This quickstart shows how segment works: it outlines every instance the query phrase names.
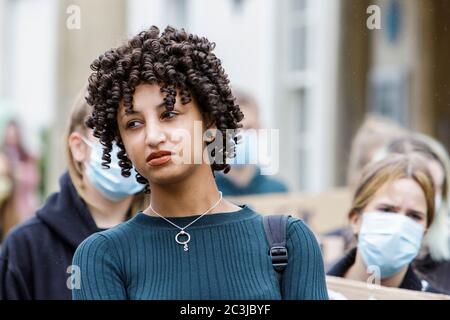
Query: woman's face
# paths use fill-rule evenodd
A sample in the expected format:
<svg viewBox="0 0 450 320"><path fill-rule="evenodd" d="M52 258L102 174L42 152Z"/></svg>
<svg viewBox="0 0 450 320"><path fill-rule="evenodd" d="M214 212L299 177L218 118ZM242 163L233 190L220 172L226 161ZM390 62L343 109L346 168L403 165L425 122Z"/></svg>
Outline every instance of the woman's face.
<svg viewBox="0 0 450 320"><path fill-rule="evenodd" d="M183 105L178 96L173 111L167 111L164 103L164 94L160 92L160 87L156 85L143 84L137 86L133 98L133 113L127 115L122 103L119 109L117 118L120 135L124 144L128 157L132 162L136 170L151 183L166 184L175 183L182 180L199 167L194 164L194 155L192 149L200 152L204 149L203 138L203 132L204 128L202 116L197 105L194 101ZM200 146L200 150L194 146ZM199 163L197 157L195 163ZM179 162L182 157L183 163Z"/></svg>
<svg viewBox="0 0 450 320"><path fill-rule="evenodd" d="M427 225L427 205L424 193L418 183L411 179L403 178L386 184L378 190L373 198L364 209L362 213L368 213L376 211L387 212L404 215L412 219L416 222L420 224L426 229ZM360 215L355 215L356 219L352 221L352 224L355 234L359 234L361 222Z"/></svg>

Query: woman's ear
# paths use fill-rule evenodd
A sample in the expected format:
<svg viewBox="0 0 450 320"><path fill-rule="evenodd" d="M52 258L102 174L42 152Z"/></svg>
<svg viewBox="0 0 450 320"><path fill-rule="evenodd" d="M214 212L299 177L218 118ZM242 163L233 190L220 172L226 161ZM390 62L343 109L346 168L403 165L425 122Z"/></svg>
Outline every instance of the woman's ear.
<svg viewBox="0 0 450 320"><path fill-rule="evenodd" d="M68 142L71 153L75 161L80 162L85 162L89 156L89 152L88 147L84 141L83 142L82 136L80 133L76 132L72 132L69 136Z"/></svg>
<svg viewBox="0 0 450 320"><path fill-rule="evenodd" d="M359 233L361 226L361 214L358 212L354 210L349 214L349 222L353 235L357 236Z"/></svg>

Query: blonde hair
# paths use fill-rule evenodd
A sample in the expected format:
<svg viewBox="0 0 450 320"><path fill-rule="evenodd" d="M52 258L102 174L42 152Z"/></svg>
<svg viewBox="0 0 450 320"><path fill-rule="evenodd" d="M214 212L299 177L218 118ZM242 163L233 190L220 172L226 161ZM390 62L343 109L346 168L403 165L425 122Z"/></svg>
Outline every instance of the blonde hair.
<svg viewBox="0 0 450 320"><path fill-rule="evenodd" d="M82 90L78 95L72 107L66 131L65 140L65 146L67 161L68 171L75 189L79 195L89 206L96 207L94 202L85 190L83 179L85 169L83 163L76 161L73 156L69 144L69 137L74 132L78 132L86 137L88 130L89 130L85 124L86 120L91 113L92 107L88 105L85 99L86 90ZM148 200L143 193L134 196L131 208L132 215L146 207Z"/></svg>
<svg viewBox="0 0 450 320"><path fill-rule="evenodd" d="M347 170L347 183L354 187L360 177L362 170L371 162L376 160L377 151L382 149L392 141L407 134L408 131L396 123L389 119L380 115L372 114L368 114L363 123L357 132L352 142L349 159L349 164Z"/></svg>
<svg viewBox="0 0 450 320"><path fill-rule="evenodd" d="M373 199L378 191L387 184L394 181L405 178L414 180L419 185L423 192L426 200L427 208L427 227L429 227L433 221L434 217L434 187L432 179L423 159L417 156L411 155L404 155L396 154L385 159L371 164L364 169L360 180L357 186L349 216L351 217L356 214L361 214L366 207Z"/></svg>
<svg viewBox="0 0 450 320"><path fill-rule="evenodd" d="M416 153L424 156L439 163L443 170L444 174L444 179L442 189L442 202L440 207L436 209L435 218L424 239L424 244L428 249L433 260L437 261L450 259L450 246L449 241L450 235L450 231L448 227L448 216L450 212L450 161L449 156L445 148L436 140L428 136L421 134L413 134L406 137L395 140L386 148L385 157L393 153L412 154Z"/></svg>

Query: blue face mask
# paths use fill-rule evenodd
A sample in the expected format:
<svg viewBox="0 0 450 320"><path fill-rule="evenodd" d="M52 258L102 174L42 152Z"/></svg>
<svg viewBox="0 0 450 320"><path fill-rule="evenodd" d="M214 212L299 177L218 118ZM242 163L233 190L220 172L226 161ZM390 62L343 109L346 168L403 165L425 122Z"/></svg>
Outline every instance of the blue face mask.
<svg viewBox="0 0 450 320"><path fill-rule="evenodd" d="M404 267L410 263L417 255L420 249L424 232L424 227L414 221L410 218L398 213L376 212L364 213L360 232L358 236L358 249L367 267L378 267L380 271L380 275L382 279L390 277L397 273Z"/></svg>
<svg viewBox="0 0 450 320"><path fill-rule="evenodd" d="M236 145L235 151L237 156L229 161L232 166L237 166L254 165L258 164L258 138L256 134L251 134L246 131L241 132L242 139L240 143Z"/></svg>
<svg viewBox="0 0 450 320"><path fill-rule="evenodd" d="M122 176L117 156L118 151L120 151L116 144L113 144L113 148L111 152L111 163L109 164L110 168L106 169L102 167L103 146L99 142L95 143L92 142L87 139L83 138L83 140L91 149L91 153L90 160L87 164L86 169L86 173L87 177L93 186L103 195L111 201L117 202L131 195L138 193L144 189L144 185L137 182L135 177L131 176L127 178Z"/></svg>

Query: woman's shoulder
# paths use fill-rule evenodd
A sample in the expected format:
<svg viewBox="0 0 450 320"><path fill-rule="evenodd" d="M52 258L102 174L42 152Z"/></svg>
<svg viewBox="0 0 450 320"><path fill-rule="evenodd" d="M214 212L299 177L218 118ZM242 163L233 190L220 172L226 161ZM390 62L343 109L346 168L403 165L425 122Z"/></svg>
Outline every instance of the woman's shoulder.
<svg viewBox="0 0 450 320"><path fill-rule="evenodd" d="M90 250L95 249L101 248L105 249L108 248L108 244L109 240L105 235L106 230L101 232L98 232L91 235L81 242L76 251L76 254L82 251Z"/></svg>
<svg viewBox="0 0 450 320"><path fill-rule="evenodd" d="M99 259L102 260L107 256L111 257L116 255L112 250L113 247L111 239L106 235L107 231L98 232L91 235L83 241L81 243L77 248L73 257L73 265L79 266L85 264L90 264Z"/></svg>
<svg viewBox="0 0 450 320"><path fill-rule="evenodd" d="M42 240L43 237L50 235L50 231L38 218L34 217L17 225L8 233L5 239L3 244L3 248L9 247L13 247L17 249L17 246L22 247L25 249L29 247L29 243L33 243L39 239Z"/></svg>
<svg viewBox="0 0 450 320"><path fill-rule="evenodd" d="M53 233L38 219L34 217L14 227L7 235L0 248L0 260L7 263L9 268L13 269L29 270L31 265L42 263L47 263L46 259L55 253L52 251L48 251L48 247L57 240ZM35 263L31 263L33 260Z"/></svg>
<svg viewBox="0 0 450 320"><path fill-rule="evenodd" d="M287 216L286 223L286 240L288 245L294 243L298 243L303 246L317 246L317 238L307 224L301 219L297 217L287 214L284 215ZM284 216L279 214L262 214L258 213L261 221L266 218L271 217L279 217ZM274 222L272 227L281 225L278 223ZM280 232L279 230L274 232Z"/></svg>
<svg viewBox="0 0 450 320"><path fill-rule="evenodd" d="M82 251L88 251L101 249L102 250L112 250L115 248L120 247L120 243L123 243L127 241L127 238L133 235L133 230L131 230L129 220L107 230L96 232L94 233L81 242L77 249L77 252Z"/></svg>
<svg viewBox="0 0 450 320"><path fill-rule="evenodd" d="M315 237L312 231L305 222L301 219L297 217L293 216L289 214L286 214L287 218L286 223L286 229L288 237L290 236L301 235L305 237Z"/></svg>
<svg viewBox="0 0 450 320"><path fill-rule="evenodd" d="M318 243L317 239L315 235L311 229L302 219L295 217L290 216L287 221L287 239L292 243L296 243L304 247L318 247Z"/></svg>

